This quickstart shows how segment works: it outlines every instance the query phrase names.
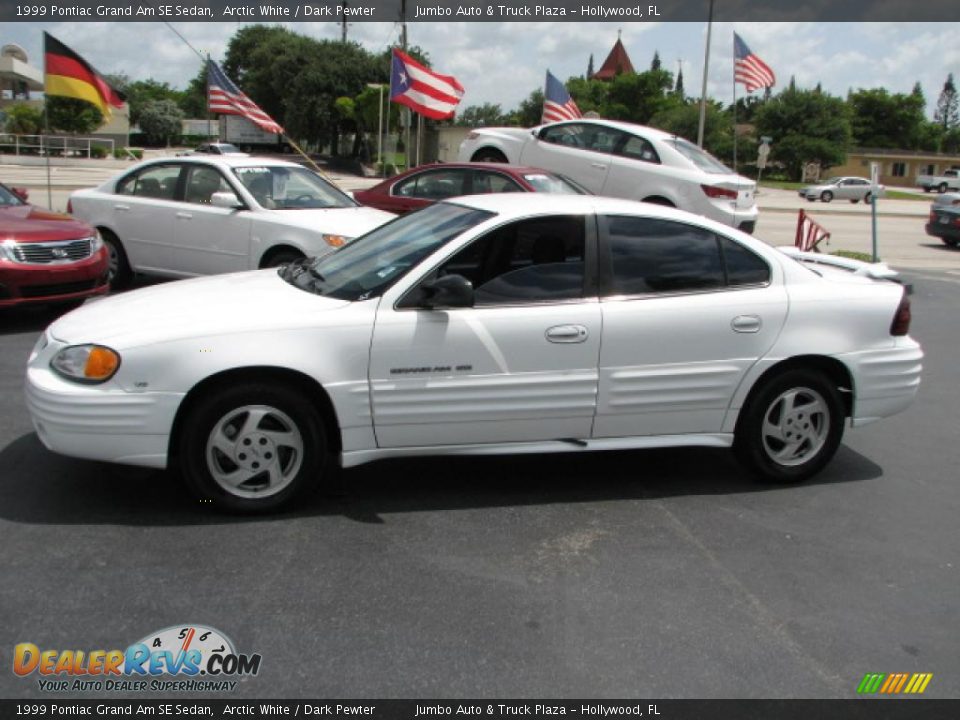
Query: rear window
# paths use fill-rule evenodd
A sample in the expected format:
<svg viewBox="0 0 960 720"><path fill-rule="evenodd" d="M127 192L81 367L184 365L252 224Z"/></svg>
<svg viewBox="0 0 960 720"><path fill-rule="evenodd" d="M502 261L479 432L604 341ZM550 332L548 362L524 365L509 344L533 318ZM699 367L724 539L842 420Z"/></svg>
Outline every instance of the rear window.
<svg viewBox="0 0 960 720"><path fill-rule="evenodd" d="M712 174L734 174L733 170L726 166L716 158L700 148L696 145L682 138L673 138L665 141L666 144L673 147L698 168L703 171Z"/></svg>

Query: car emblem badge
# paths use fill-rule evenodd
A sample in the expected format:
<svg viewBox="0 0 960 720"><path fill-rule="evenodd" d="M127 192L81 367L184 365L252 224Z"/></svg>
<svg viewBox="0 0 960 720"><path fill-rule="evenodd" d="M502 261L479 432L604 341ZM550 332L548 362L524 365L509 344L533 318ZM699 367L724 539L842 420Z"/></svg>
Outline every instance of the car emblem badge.
<svg viewBox="0 0 960 720"><path fill-rule="evenodd" d="M62 259L67 257L67 251L61 248L54 248L51 252L53 257L58 259Z"/></svg>

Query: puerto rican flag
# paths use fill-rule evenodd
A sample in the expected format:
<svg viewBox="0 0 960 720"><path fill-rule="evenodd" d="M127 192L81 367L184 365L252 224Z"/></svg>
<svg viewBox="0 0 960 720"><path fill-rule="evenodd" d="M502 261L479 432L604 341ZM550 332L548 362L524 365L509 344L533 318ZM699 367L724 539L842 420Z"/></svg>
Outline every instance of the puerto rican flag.
<svg viewBox="0 0 960 720"><path fill-rule="evenodd" d="M452 118L464 92L462 85L453 77L433 72L400 50L393 49L390 89L390 100L408 107L412 110L426 117L439 120Z"/></svg>

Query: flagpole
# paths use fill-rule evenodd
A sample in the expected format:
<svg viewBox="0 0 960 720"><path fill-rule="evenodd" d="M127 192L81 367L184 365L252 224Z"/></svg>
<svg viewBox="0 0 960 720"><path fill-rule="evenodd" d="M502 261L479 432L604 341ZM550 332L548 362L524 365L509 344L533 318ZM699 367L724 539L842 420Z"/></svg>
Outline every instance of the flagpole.
<svg viewBox="0 0 960 720"><path fill-rule="evenodd" d="M733 78L733 169L736 174L737 170L737 151L738 147L737 124L737 109L736 86L736 50L734 47Z"/></svg>
<svg viewBox="0 0 960 720"><path fill-rule="evenodd" d="M703 147L704 132L706 116L706 99L711 37L714 0L709 0L708 22L703 73L702 90L700 104L700 112L697 143L699 147Z"/></svg>
<svg viewBox="0 0 960 720"><path fill-rule="evenodd" d="M50 132L48 108L49 96L46 91L46 80L47 76L46 59L46 41L45 39L44 56L44 131L49 141ZM48 145L45 151L46 163L47 197L48 198L47 207L53 211L52 200L51 173L50 164L50 149ZM41 136L41 149L43 149L43 136Z"/></svg>
<svg viewBox="0 0 960 720"><path fill-rule="evenodd" d="M204 66L206 73L206 94L208 99L207 106L207 137L209 141L212 136L212 114L209 107L210 87L210 83L209 79L210 75L210 56L208 52L206 55L206 62ZM218 127L218 140L220 135Z"/></svg>

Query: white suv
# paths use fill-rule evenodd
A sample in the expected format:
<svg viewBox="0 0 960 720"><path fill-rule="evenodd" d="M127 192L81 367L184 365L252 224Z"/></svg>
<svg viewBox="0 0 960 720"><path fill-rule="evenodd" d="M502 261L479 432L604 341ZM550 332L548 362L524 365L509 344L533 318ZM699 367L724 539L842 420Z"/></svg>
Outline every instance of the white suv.
<svg viewBox="0 0 960 720"><path fill-rule="evenodd" d="M754 231L758 214L755 197L756 183L732 171L711 155L685 139L650 127L615 121L579 119L539 126L529 130L518 128L486 128L472 131L459 148L459 160L498 162L539 167L567 176L597 195L638 200L675 207L701 215L749 233Z"/></svg>

